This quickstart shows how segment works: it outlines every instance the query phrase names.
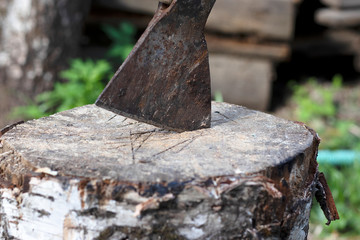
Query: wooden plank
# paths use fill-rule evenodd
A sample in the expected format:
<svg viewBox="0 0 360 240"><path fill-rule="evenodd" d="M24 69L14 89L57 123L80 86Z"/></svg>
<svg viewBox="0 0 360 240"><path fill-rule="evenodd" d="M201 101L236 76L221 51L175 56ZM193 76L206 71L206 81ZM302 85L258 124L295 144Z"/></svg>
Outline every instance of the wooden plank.
<svg viewBox="0 0 360 240"><path fill-rule="evenodd" d="M263 38L286 40L292 39L293 34L295 11L295 6L293 2L289 0L224 0L222 1L217 1L214 7L213 11L208 20L207 27L210 30L232 34L237 34L241 33L250 34Z"/></svg>
<svg viewBox="0 0 360 240"><path fill-rule="evenodd" d="M280 61L287 60L290 56L290 44L276 41L264 41L258 42L253 40L253 38L249 37L236 38L227 36L220 37L207 31L206 35L206 39L209 51L213 53L224 53L232 55L238 55L242 56L266 58L275 61ZM130 22L138 28L143 29L145 28L150 20L150 17L146 15L134 14L127 14L123 12L117 12L99 11L99 10L91 13L90 17L87 21L92 24L97 24L104 22L111 24L118 24L119 21L125 21Z"/></svg>
<svg viewBox="0 0 360 240"><path fill-rule="evenodd" d="M312 37L311 39L307 38L303 39L299 38L294 42L292 46L294 51L300 52L304 55L310 57L319 57L341 55L355 55L359 54L360 48L360 33L352 30L338 29L331 29L326 31L322 34L318 36Z"/></svg>
<svg viewBox="0 0 360 240"><path fill-rule="evenodd" d="M360 24L360 8L358 9L339 10L335 9L329 9L325 8L317 11L315 16L316 22L322 25L328 26L331 27L350 27L359 26Z"/></svg>
<svg viewBox="0 0 360 240"><path fill-rule="evenodd" d="M167 131L117 115L93 105L77 108L17 126L2 136L0 148L0 173L2 178L0 192L0 234L7 239L133 239L138 238L161 239L236 239L250 239L255 236L262 239L306 239L312 198L319 182L317 170L316 156L319 140L314 132L301 125L263 113L224 103L213 103L211 128L191 132L177 133Z"/></svg>
<svg viewBox="0 0 360 240"><path fill-rule="evenodd" d="M267 110L271 95L271 89L273 77L274 75L273 64L270 60L262 59L241 57L232 55L218 54L211 54L209 59L211 76L211 85L212 93L221 92L225 102L246 106L255 109L264 111Z"/></svg>
<svg viewBox="0 0 360 240"><path fill-rule="evenodd" d="M220 37L211 34L207 34L206 39L208 47L210 53L222 53L224 54L235 55L253 57L270 59L274 61L281 61L285 60L289 58L291 53L289 44L283 43L272 43L270 42L254 43L237 39Z"/></svg>
<svg viewBox="0 0 360 240"><path fill-rule="evenodd" d="M329 30L325 32L325 36L327 39L329 41L343 47L345 53L345 49L348 49L347 53L349 54L353 54L360 53L360 32L353 30L346 30L338 29L340 30L333 29L335 30Z"/></svg>
<svg viewBox="0 0 360 240"><path fill-rule="evenodd" d="M333 8L347 8L356 7L360 7L360 1L358 0L321 0L323 4L328 5Z"/></svg>
<svg viewBox="0 0 360 240"><path fill-rule="evenodd" d="M292 38L294 27L294 19L296 3L292 0L223 0L221 1L217 1L207 23L207 29L213 31L231 34L249 34L257 36L259 38L263 38L284 40L288 40ZM137 13L146 13L152 15L156 9L156 1L150 0L140 0L136 1L130 0L96 0L95 4L111 8L116 8Z"/></svg>

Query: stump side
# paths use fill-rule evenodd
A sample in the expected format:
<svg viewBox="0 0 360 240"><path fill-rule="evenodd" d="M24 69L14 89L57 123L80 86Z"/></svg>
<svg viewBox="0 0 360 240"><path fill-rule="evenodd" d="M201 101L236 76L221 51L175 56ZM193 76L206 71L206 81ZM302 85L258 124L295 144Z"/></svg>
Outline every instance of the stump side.
<svg viewBox="0 0 360 240"><path fill-rule="evenodd" d="M116 115L93 105L81 107L20 125L5 134L1 140L1 158L0 167L2 180L0 212L4 215L0 222L2 229L0 235L22 239L45 239L50 236L54 239L114 239L142 237L169 239L232 239L237 238L286 239L306 239L310 208L317 181L317 170L316 157L319 140L314 132L301 125L237 106L223 103L213 103L212 128L192 132L174 133ZM29 232L37 233L30 237Z"/></svg>

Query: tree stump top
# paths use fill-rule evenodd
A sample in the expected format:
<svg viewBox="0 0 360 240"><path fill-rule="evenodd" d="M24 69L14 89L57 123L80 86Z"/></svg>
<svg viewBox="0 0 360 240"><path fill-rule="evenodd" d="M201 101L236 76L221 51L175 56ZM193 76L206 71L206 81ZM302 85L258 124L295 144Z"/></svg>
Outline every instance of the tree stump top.
<svg viewBox="0 0 360 240"><path fill-rule="evenodd" d="M60 175L91 178L111 179L123 181L146 182L185 180L218 176L230 176L256 173L285 164L304 152L313 145L314 135L304 126L263 113L238 106L224 103L212 103L212 128L180 133L167 131L150 125L117 115L94 105L88 105L63 112L41 119L29 121L12 129L3 136L3 148L16 150L21 157L20 163L12 167L13 172L21 172L25 169L33 171L37 169L48 168Z"/></svg>

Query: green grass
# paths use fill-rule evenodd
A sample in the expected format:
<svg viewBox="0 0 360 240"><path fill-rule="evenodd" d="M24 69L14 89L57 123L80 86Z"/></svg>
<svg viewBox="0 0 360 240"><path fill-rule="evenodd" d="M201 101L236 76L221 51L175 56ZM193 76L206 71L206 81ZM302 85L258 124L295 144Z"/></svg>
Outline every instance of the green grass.
<svg viewBox="0 0 360 240"><path fill-rule="evenodd" d="M325 225L326 220L322 211L315 201L312 210L310 219L312 224L317 225L322 228L322 233L320 236L324 237L332 233L337 233L341 236L360 236L360 228L359 224L360 218L360 196L358 184L360 181L360 164L358 160L353 165L347 166L336 166L323 164L319 165L320 171L324 172L333 195L340 218L340 220L332 222L329 226Z"/></svg>

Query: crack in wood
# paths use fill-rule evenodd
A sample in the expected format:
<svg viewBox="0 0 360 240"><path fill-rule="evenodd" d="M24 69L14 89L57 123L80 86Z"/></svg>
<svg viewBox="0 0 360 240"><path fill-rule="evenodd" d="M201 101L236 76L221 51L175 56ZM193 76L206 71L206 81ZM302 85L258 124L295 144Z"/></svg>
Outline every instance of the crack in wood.
<svg viewBox="0 0 360 240"><path fill-rule="evenodd" d="M178 151L175 153L177 153L181 152L184 148L190 144L197 138L202 135L197 135L199 136L196 136L190 139L187 139L176 144L168 148L153 155L151 156L154 157L155 157L164 153L165 153L174 148L181 145L182 144L188 143L187 145L183 147Z"/></svg>
<svg viewBox="0 0 360 240"><path fill-rule="evenodd" d="M121 125L117 125L116 128L118 129L130 126L134 125L136 123L127 123L129 124Z"/></svg>
<svg viewBox="0 0 360 240"><path fill-rule="evenodd" d="M134 165L136 163L135 158L134 145L132 137L132 133L130 129L129 134L129 135L131 146L132 157L133 163Z"/></svg>
<svg viewBox="0 0 360 240"><path fill-rule="evenodd" d="M224 114L220 113L219 111L215 111L216 114L218 114L223 117L226 118L226 119L231 121L232 122L239 123L237 121L230 118Z"/></svg>
<svg viewBox="0 0 360 240"><path fill-rule="evenodd" d="M167 152L176 147L189 142L189 144L194 141L196 137L194 137L190 139L187 139L167 148L167 149L161 151L157 153L152 155L152 156L142 159L139 160L139 163L150 163L152 158L156 157ZM184 149L188 144L185 146L177 152L175 153L178 153Z"/></svg>
<svg viewBox="0 0 360 240"><path fill-rule="evenodd" d="M160 131L156 129L148 131L133 133L131 133L131 137L132 136L136 135L135 142L141 137L144 135L148 134L141 142L138 146L139 147L134 148L134 150L135 152L139 150L148 139L156 132L161 132L161 129Z"/></svg>
<svg viewBox="0 0 360 240"><path fill-rule="evenodd" d="M195 136L192 138L185 144L184 145L182 148L175 152L176 153L180 153L182 151L192 143L198 138L202 136L202 134Z"/></svg>
<svg viewBox="0 0 360 240"><path fill-rule="evenodd" d="M109 149L113 149L114 146L112 145L116 145L115 148L121 150L123 148L128 146L128 143L120 144L119 146L118 142L111 142L106 144L111 145L113 146L108 146L107 148Z"/></svg>
<svg viewBox="0 0 360 240"><path fill-rule="evenodd" d="M138 132L132 133L132 135L139 135L140 136L150 133L158 132L159 133L164 132L162 130L154 129L153 130Z"/></svg>
<svg viewBox="0 0 360 240"><path fill-rule="evenodd" d="M143 140L140 144L135 150L136 151L138 151L148 139L152 136L155 131L154 131L150 133L143 139Z"/></svg>
<svg viewBox="0 0 360 240"><path fill-rule="evenodd" d="M121 140L130 138L127 136L123 136L125 137L119 137L113 138L116 140ZM121 135L123 135L122 133ZM117 141L116 143L118 143Z"/></svg>
<svg viewBox="0 0 360 240"><path fill-rule="evenodd" d="M115 118L117 115L112 116L109 120L108 118L107 122L108 122Z"/></svg>
<svg viewBox="0 0 360 240"><path fill-rule="evenodd" d="M172 146L168 148L153 155L152 157L155 157L160 155L166 152L167 152L172 149L191 140L192 139L188 139L186 140L185 140Z"/></svg>

